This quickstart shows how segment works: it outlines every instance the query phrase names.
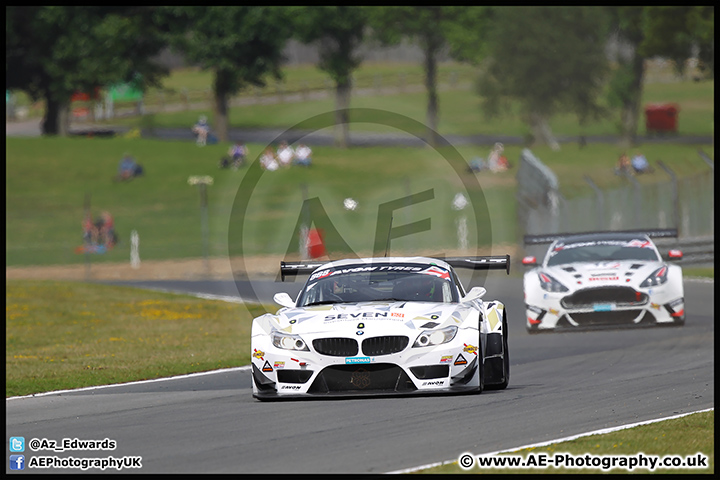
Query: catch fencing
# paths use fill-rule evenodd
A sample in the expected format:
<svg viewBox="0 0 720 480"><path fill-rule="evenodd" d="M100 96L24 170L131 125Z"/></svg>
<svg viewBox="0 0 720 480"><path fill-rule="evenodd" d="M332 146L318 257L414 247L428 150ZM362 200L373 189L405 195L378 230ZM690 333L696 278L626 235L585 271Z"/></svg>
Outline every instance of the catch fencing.
<svg viewBox="0 0 720 480"><path fill-rule="evenodd" d="M518 173L518 221L520 234L538 234L671 228L678 228L678 239L656 241L662 252L665 247L681 248L684 254L682 264L711 263L714 259L714 165L704 152L699 151L700 159L708 164L708 172L681 178L663 162L657 161L657 167L666 173L667 181L649 184L640 182L631 175L626 175L627 185L612 189L601 189L586 175L585 180L592 194L567 200L559 191L559 183L554 173L526 148L521 155ZM528 247L527 254L542 255Z"/></svg>

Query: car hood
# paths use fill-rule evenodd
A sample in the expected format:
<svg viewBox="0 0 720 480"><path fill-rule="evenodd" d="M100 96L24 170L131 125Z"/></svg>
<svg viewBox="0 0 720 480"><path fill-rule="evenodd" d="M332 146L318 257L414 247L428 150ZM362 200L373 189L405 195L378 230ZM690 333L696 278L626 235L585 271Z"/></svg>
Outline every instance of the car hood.
<svg viewBox="0 0 720 480"><path fill-rule="evenodd" d="M445 327L451 325L461 326L475 309L469 304L450 304L423 302L367 302L348 304L323 305L300 308L291 308L281 309L273 318L273 327L292 334L310 334L331 332L341 335L355 335L360 327L364 332L371 335L382 334L407 333L414 330L419 331Z"/></svg>
<svg viewBox="0 0 720 480"><path fill-rule="evenodd" d="M580 262L549 267L540 269L540 271L546 272L568 287L575 288L583 288L610 285L636 285L643 281L658 268L662 266L662 262L629 260L631 261L624 261Z"/></svg>

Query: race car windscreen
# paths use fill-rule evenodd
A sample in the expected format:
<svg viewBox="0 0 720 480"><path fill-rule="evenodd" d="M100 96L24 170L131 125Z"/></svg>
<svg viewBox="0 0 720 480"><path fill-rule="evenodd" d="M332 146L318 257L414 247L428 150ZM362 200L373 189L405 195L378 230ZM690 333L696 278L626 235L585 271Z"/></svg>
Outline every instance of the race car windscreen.
<svg viewBox="0 0 720 480"><path fill-rule="evenodd" d="M452 303L458 301L458 294L449 270L435 265L411 264L376 265L360 264L343 266L316 271L310 276L297 303L299 307L326 304L379 301L411 301Z"/></svg>
<svg viewBox="0 0 720 480"><path fill-rule="evenodd" d="M628 261L626 260L647 261L660 261L659 257L649 240L638 239L630 240L605 240L568 243L558 242L548 254L547 266L551 266L579 262Z"/></svg>

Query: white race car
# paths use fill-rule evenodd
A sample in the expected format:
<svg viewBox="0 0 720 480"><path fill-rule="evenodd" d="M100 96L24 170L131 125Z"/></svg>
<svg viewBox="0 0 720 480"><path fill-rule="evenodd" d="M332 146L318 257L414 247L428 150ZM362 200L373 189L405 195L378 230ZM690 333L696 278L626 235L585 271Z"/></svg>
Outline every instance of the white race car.
<svg viewBox="0 0 720 480"><path fill-rule="evenodd" d="M281 262L282 279L287 275L310 274L296 301L286 293L275 294L274 301L283 307L274 314L268 313L254 319L251 333L253 396L261 400L303 396L319 397L463 392L505 388L509 380L509 365L506 312L502 302L481 300L486 288L476 286L466 293L452 267L479 269L509 269L510 255L440 259L421 257L405 257L349 259L322 264Z"/></svg>
<svg viewBox="0 0 720 480"><path fill-rule="evenodd" d="M533 268L525 272L523 284L526 308L527 330L532 333L548 331L588 329L612 326L682 325L685 321L685 310L682 271L681 266L666 264L650 237L667 237L678 236L674 228L642 232L600 232L580 234L529 235L525 237L525 245L551 243L544 259L539 266L534 256L525 257L522 263ZM682 258L682 251L670 250L668 256L671 260Z"/></svg>

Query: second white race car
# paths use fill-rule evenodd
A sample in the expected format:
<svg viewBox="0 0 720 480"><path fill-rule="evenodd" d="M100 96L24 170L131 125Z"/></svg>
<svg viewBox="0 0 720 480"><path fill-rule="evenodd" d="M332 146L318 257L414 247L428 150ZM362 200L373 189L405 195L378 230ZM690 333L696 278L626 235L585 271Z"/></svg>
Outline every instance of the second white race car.
<svg viewBox="0 0 720 480"><path fill-rule="evenodd" d="M498 301L484 301L485 288L477 286L466 292L452 267L479 269L501 268L509 271L510 257L473 257L442 260L424 257L405 257L350 259L325 263L281 263L281 275L310 274L296 300L283 293L275 294L275 301L283 307L274 314L268 313L253 320L251 341L253 397L262 400L302 397L318 397L466 392L481 392L483 388L504 389L509 381L509 364L507 318L504 305Z"/></svg>
<svg viewBox="0 0 720 480"><path fill-rule="evenodd" d="M523 282L526 308L526 329L532 333L547 331L587 329L609 327L664 325L683 325L685 321L685 305L682 269L665 261L650 237L666 237L677 236L676 230L668 229L642 232L600 232L581 234L527 235L524 244L551 243L543 260L539 265L534 257L524 257L523 264L532 268L525 273ZM678 250L669 250L669 259L681 259L683 254Z"/></svg>

